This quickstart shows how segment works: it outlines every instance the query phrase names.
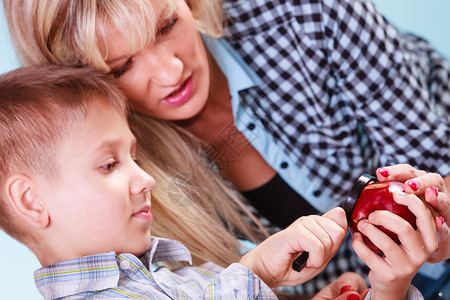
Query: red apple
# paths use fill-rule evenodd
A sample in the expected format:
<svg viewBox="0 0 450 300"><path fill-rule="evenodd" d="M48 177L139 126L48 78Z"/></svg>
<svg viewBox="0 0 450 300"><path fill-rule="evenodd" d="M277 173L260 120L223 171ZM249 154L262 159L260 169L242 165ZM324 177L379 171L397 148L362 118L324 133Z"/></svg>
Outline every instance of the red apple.
<svg viewBox="0 0 450 300"><path fill-rule="evenodd" d="M350 221L350 229L352 233L358 232L357 225L358 222L363 219L367 219L370 213L377 210L388 210L402 217L412 225L415 230L416 228L416 218L414 214L412 214L406 206L396 203L393 199L393 191L403 191L403 183L397 182L384 182L382 183L373 183L366 185L354 205ZM400 242L397 235L382 226L376 226L389 236L398 244L400 244ZM367 238L363 236L366 244L371 250L378 254L383 254L381 250L377 247Z"/></svg>

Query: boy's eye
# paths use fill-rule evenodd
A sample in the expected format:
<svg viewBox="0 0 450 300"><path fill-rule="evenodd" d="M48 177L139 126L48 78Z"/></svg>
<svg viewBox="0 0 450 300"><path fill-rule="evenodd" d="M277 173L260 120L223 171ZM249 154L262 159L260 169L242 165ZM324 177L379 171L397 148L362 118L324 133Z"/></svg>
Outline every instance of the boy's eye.
<svg viewBox="0 0 450 300"><path fill-rule="evenodd" d="M107 171L113 171L115 168L117 164L117 162L116 161L112 161L100 167Z"/></svg>
<svg viewBox="0 0 450 300"><path fill-rule="evenodd" d="M134 57L132 57L128 59L124 65L116 69L110 71L109 74L113 75L116 79L120 77L122 75L127 71L130 70L134 61Z"/></svg>
<svg viewBox="0 0 450 300"><path fill-rule="evenodd" d="M178 20L178 16L174 15L176 16L174 16L166 22L163 27L159 29L159 34L163 34L162 35L169 33L170 31L174 26L177 22Z"/></svg>

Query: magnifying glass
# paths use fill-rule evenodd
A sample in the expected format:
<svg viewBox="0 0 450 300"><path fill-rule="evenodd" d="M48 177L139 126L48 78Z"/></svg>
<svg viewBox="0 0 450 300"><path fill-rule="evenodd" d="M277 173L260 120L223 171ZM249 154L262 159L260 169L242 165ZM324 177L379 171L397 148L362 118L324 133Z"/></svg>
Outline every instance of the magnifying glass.
<svg viewBox="0 0 450 300"><path fill-rule="evenodd" d="M345 211L348 223L350 223L352 212L355 204L361 193L366 185L377 182L377 180L375 177L365 174L360 176L354 184L349 193L346 200L341 206ZM309 257L309 252L305 251L298 257L293 261L292 266L292 270L299 272L304 268Z"/></svg>

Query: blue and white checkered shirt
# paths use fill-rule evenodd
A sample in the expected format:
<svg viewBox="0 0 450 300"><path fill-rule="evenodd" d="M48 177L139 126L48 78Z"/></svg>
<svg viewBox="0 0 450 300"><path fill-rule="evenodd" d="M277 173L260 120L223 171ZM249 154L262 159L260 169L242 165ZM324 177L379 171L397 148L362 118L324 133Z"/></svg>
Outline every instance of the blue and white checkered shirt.
<svg viewBox="0 0 450 300"><path fill-rule="evenodd" d="M121 254L117 255L113 252L101 254L65 261L44 267L36 271L34 275L37 288L45 299L89 299L108 298L121 299L125 298L140 299L277 299L273 291L251 271L242 265L235 263L224 269L212 263L207 263L197 267L185 267L172 271L165 267L153 265L159 262L185 261L191 264L191 256L188 250L180 243L172 240L157 238L152 238L152 246L142 257L138 258L131 254Z"/></svg>
<svg viewBox="0 0 450 300"><path fill-rule="evenodd" d="M228 79L235 125L279 175L298 193L319 211L324 212L342 203L355 180L363 173L373 174L378 167L400 163L408 163L419 168L446 176L450 174L450 61L444 58L426 41L398 30L388 23L369 0L224 0L223 5L229 20L224 40L204 39L206 45ZM351 241L348 236L336 256L319 276L295 289L300 293L313 294L347 270L366 273L364 263L353 253ZM443 265L432 264L436 277L443 272ZM241 149L238 144L233 148L238 156Z"/></svg>
<svg viewBox="0 0 450 300"><path fill-rule="evenodd" d="M429 43L415 36L401 32L387 22L369 0L225 0L223 5L229 20L225 37L233 49L251 70L244 69L252 81L250 85L231 96L236 126L288 184L320 211L325 211L341 203L356 179L363 173L373 174L378 167L400 163L408 163L418 168L446 176L450 174L450 62L437 53Z"/></svg>

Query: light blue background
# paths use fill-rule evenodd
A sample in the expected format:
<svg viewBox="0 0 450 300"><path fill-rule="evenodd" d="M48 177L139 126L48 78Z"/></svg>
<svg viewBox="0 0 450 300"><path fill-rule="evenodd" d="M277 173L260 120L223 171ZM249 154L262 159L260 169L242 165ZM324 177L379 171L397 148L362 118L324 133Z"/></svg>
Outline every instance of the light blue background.
<svg viewBox="0 0 450 300"><path fill-rule="evenodd" d="M449 58L450 56L450 37L448 33L450 26L450 19L448 15L450 11L450 1L446 0L373 0L389 20L400 28L416 33L426 38L433 43L438 50ZM9 237L0 231L0 291L2 299L24 299L28 300L41 299L40 295L35 287L33 279L33 271L41 266L39 264L32 253L24 246ZM2 5L0 5L0 74L6 72L19 66L18 60L14 53L6 27Z"/></svg>

